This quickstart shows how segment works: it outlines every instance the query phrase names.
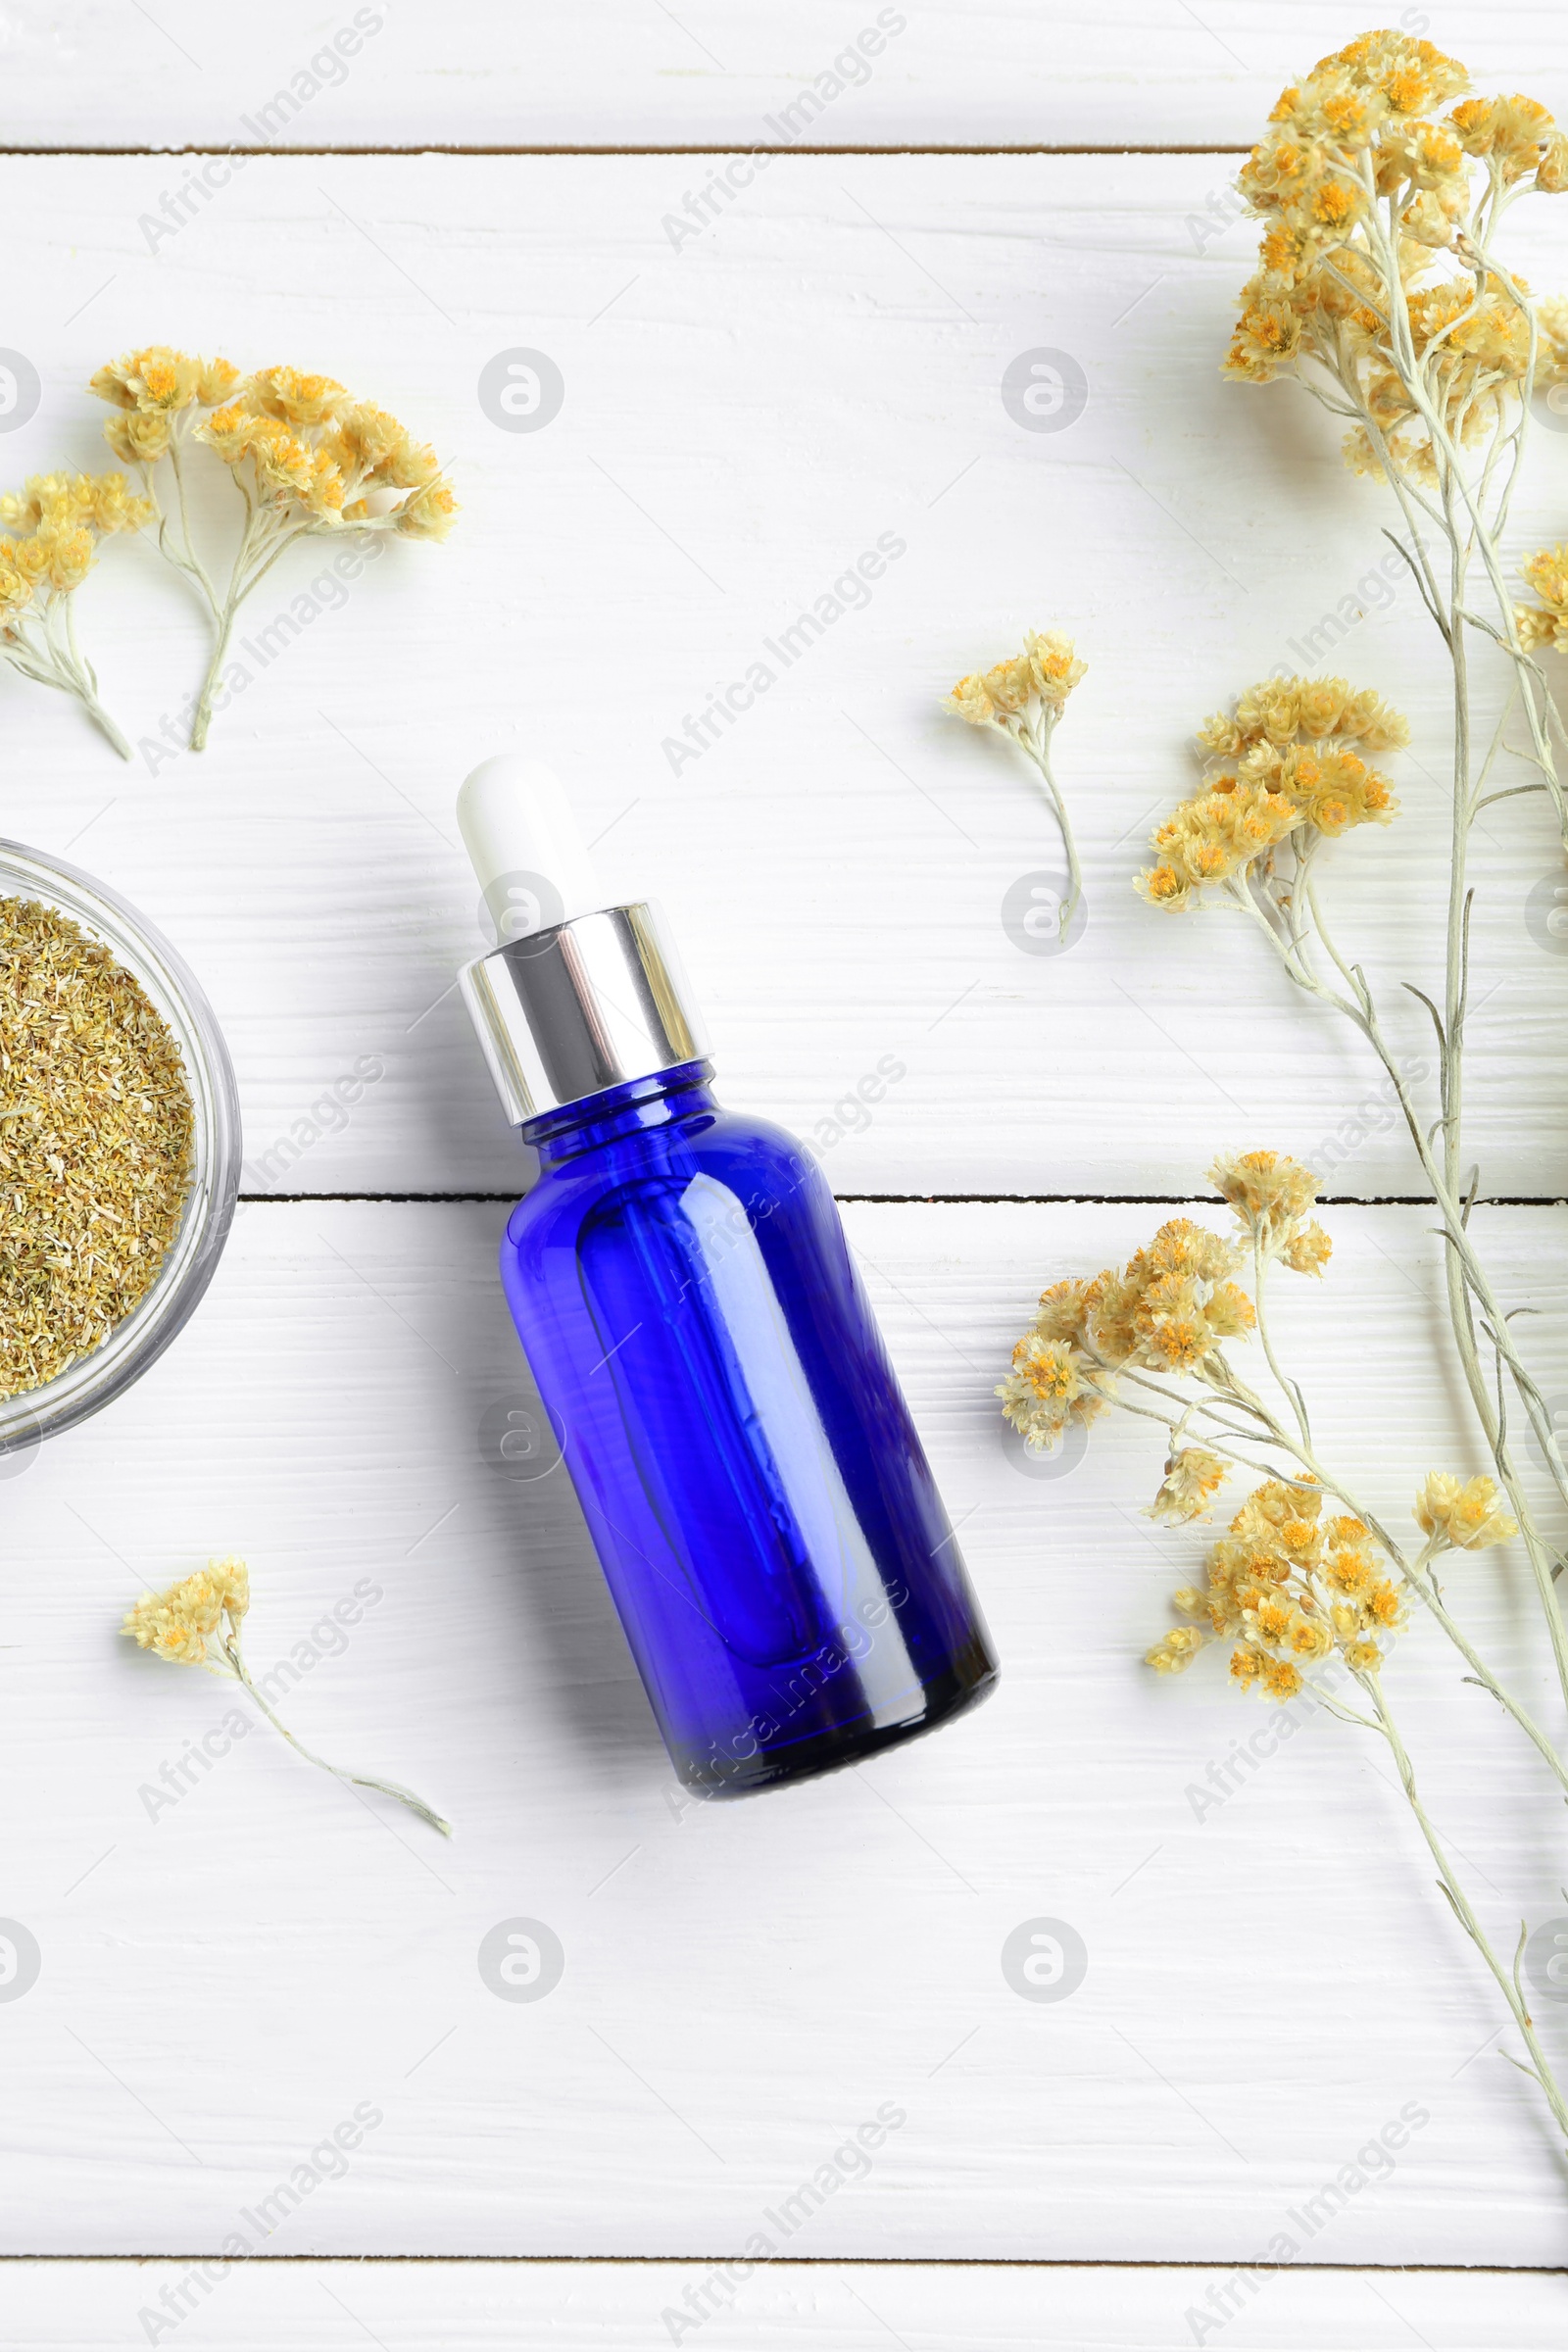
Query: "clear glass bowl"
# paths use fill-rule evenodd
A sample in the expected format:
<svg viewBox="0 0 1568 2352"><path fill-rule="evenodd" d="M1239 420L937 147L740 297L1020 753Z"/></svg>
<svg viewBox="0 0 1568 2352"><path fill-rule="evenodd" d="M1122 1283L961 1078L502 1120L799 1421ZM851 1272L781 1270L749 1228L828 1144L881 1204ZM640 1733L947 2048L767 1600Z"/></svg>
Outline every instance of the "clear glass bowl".
<svg viewBox="0 0 1568 2352"><path fill-rule="evenodd" d="M67 915L107 948L139 984L168 1025L178 1047L194 1109L192 1182L175 1239L151 1289L98 1348L41 1387L0 1400L0 1477L16 1475L44 1439L72 1427L107 1405L141 1376L185 1326L211 1280L229 1232L239 1186L242 1141L236 1084L227 1048L204 993L177 954L135 908L86 873L56 858L0 838L0 897L37 901Z"/></svg>

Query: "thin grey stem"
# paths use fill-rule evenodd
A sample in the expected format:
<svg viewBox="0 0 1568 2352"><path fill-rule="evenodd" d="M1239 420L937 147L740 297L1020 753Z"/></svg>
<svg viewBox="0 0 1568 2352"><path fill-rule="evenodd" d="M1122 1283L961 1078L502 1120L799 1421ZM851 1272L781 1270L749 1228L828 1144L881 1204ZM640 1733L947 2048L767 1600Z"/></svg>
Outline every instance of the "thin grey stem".
<svg viewBox="0 0 1568 2352"><path fill-rule="evenodd" d="M288 1730L253 1682L241 1654L237 1636L231 1636L223 1645L236 1677L270 1722L304 1759L350 1785L370 1789L398 1800L445 1837L452 1837L451 1825L414 1793L399 1784L338 1768L313 1752Z"/></svg>

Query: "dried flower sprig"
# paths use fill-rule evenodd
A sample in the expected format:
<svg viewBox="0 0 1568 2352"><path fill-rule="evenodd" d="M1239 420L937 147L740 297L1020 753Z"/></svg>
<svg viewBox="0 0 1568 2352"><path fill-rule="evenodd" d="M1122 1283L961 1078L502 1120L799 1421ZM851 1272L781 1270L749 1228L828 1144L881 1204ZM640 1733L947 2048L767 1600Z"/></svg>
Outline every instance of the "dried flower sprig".
<svg viewBox="0 0 1568 2352"><path fill-rule="evenodd" d="M1568 143L1545 108L1529 99L1466 100L1440 124L1433 116L1469 85L1468 69L1423 40L1386 30L1361 35L1282 94L1237 184L1265 226L1256 273L1247 286L1225 372L1260 384L1291 370L1332 411L1354 420L1344 449L1352 470L1441 493L1458 454L1514 425L1543 355L1525 288L1491 254L1491 238L1511 204L1524 192L1558 193L1568 186ZM1327 383L1304 371L1311 362Z"/></svg>
<svg viewBox="0 0 1568 2352"><path fill-rule="evenodd" d="M1265 1284L1275 1262L1320 1274L1329 1243L1306 1216L1312 1180L1253 1154L1211 1171L1251 1241L1256 1337L1282 1402L1268 1402L1245 1382L1220 1340L1166 1374L1102 1354L1094 1314L1055 1328L1081 1391L1163 1426L1169 1450L1153 1511L1168 1523L1204 1514L1226 1467L1249 1468L1264 1481L1212 1553L1206 1590L1182 1589L1176 1603L1186 1619L1149 1653L1155 1671L1178 1674L1214 1638L1231 1642L1236 1682L1285 1699L1304 1683L1331 1711L1386 1740L1449 1903L1498 1986L1558 2128L1568 2140L1568 2107L1535 2033L1520 1977L1525 1935L1507 1967L1490 1943L1425 1810L1385 1690L1385 1639L1407 1608L1429 1616L1568 1791L1568 1765L1529 1712L1489 1668L1447 1604L1437 1563L1522 1538L1568 1705L1568 1647L1549 1547L1521 1489L1508 1408L1517 1396L1564 1502L1568 1467L1469 1227L1480 1175L1465 1170L1462 1119L1465 1034L1471 985L1469 838L1480 812L1519 793L1548 794L1568 848L1568 804L1556 760L1566 730L1535 652L1568 638L1568 549L1544 551L1526 572L1542 606L1516 609L1500 554L1527 445L1532 394L1568 381L1568 304L1537 305L1495 248L1498 229L1521 194L1568 189L1568 139L1531 99L1466 100L1441 123L1431 118L1466 89L1466 70L1426 43L1389 30L1361 36L1284 93L1239 182L1264 232L1225 372L1248 384L1292 377L1348 426L1344 450L1351 470L1387 485L1403 527L1391 536L1442 639L1453 679L1453 793L1442 1004L1406 982L1432 1018L1438 1042L1438 1116L1416 1102L1361 964L1339 950L1324 921L1314 868L1325 841L1395 812L1373 757L1404 742L1403 720L1335 680L1271 679L1201 732L1207 784L1161 828L1140 889L1157 906L1240 910L1264 936L1295 983L1349 1019L1383 1063L1440 1218L1453 1341L1494 1478L1429 1474L1415 1502L1422 1546L1399 1541L1317 1457L1304 1394L1278 1361ZM1484 754L1472 754L1471 665L1499 652L1509 666L1512 693ZM1526 763L1527 782L1488 789L1494 765L1511 757ZM1528 740L1508 739L1515 709Z"/></svg>
<svg viewBox="0 0 1568 2352"><path fill-rule="evenodd" d="M1238 184L1265 227L1226 371L1252 384L1290 375L1350 425L1345 451L1353 469L1385 480L1397 504L1403 534L1394 534L1453 669L1453 787L1442 1006L1417 990L1434 1022L1439 1052L1439 1117L1417 1106L1390 1050L1362 964L1342 956L1327 933L1309 875L1275 883L1264 857L1250 865L1264 885L1231 892L1267 932L1294 979L1356 1024L1387 1069L1446 1233L1449 1316L1470 1398L1531 1561L1565 1705L1568 1701L1568 1635L1552 1580L1560 1568L1524 1497L1494 1369L1505 1374L1565 1503L1568 1472L1544 1399L1487 1275L1470 1231L1462 1115L1470 973L1469 838L1482 810L1519 795L1548 794L1568 851L1568 807L1556 748L1568 735L1536 650L1568 639L1568 549L1544 550L1526 568L1542 606L1516 607L1500 552L1528 443L1532 394L1568 381L1568 302L1537 303L1495 250L1495 237L1516 200L1568 190L1568 138L1530 98L1464 99L1441 124L1430 118L1467 87L1464 66L1399 31L1366 33L1284 93ZM1484 756L1472 754L1471 674L1474 655L1498 649L1511 666L1511 693ZM1523 760L1529 781L1488 789L1497 760ZM1523 711L1526 743L1507 737L1513 710ZM1176 860L1166 860L1178 881L1168 901L1187 902ZM1319 947L1338 978L1319 977Z"/></svg>
<svg viewBox="0 0 1568 2352"><path fill-rule="evenodd" d="M98 540L142 527L154 514L149 501L129 495L124 474L57 473L29 476L22 492L0 495L0 657L19 674L74 696L122 758L131 758L131 747L98 699L96 672L78 646L73 595L95 564Z"/></svg>
<svg viewBox="0 0 1568 2352"><path fill-rule="evenodd" d="M121 1630L140 1646L171 1662L196 1665L216 1675L237 1681L286 1740L307 1760L347 1783L394 1797L446 1837L451 1837L451 1825L402 1785L341 1769L315 1755L283 1725L253 1681L242 1653L240 1626L251 1605L248 1568L244 1560L232 1556L209 1561L208 1567L157 1593L144 1593L127 1613Z"/></svg>
<svg viewBox="0 0 1568 2352"><path fill-rule="evenodd" d="M1559 1687L1568 1705L1568 1634L1553 1580L1560 1565L1523 1484L1494 1377L1499 1369L1513 1381L1562 1500L1568 1501L1568 1481L1546 1403L1522 1355L1515 1325L1502 1309L1470 1220L1460 1156L1465 1011L1469 986L1469 896L1450 902L1445 1008L1412 988L1434 1022L1439 1052L1439 1118L1422 1109L1387 1034L1363 966L1335 944L1317 892L1316 861L1326 841L1368 821L1387 822L1397 809L1387 780L1360 756L1402 747L1409 735L1406 721L1369 690L1352 694L1344 680L1275 679L1254 688L1200 730L1199 744L1220 772L1207 793L1184 804L1151 838L1159 861L1138 878L1138 888L1152 904L1177 909L1218 906L1250 916L1295 984L1349 1020L1374 1051L1387 1074L1447 1238L1448 1305L1455 1346L1498 1483L1524 1540L1557 1668ZM1251 832L1227 818L1246 791L1258 794L1275 818ZM1494 745L1468 793L1472 811L1482 807ZM1463 871L1467 825L1454 848L1455 871Z"/></svg>
<svg viewBox="0 0 1568 2352"><path fill-rule="evenodd" d="M1568 2140L1568 2106L1538 2039L1518 1982L1491 1945L1423 1804L1381 1677L1391 1641L1418 1605L1453 1643L1471 1678L1494 1695L1568 1792L1568 1766L1519 1700L1490 1667L1449 1608L1434 1563L1508 1542L1520 1532L1494 1480L1429 1473L1414 1502L1423 1545L1407 1547L1316 1453L1305 1394L1281 1364L1269 1325L1267 1276L1274 1264L1320 1276L1331 1252L1329 1239L1312 1217L1319 1180L1291 1156L1258 1152L1220 1155L1209 1172L1240 1229L1230 1239L1189 1219L1170 1220L1121 1270L1053 1284L998 1391L1006 1417L1035 1451L1054 1448L1068 1424L1113 1407L1164 1428L1168 1452L1150 1515L1172 1526L1204 1518L1229 1471L1240 1466L1262 1476L1208 1555L1204 1586L1179 1588L1173 1599L1184 1621L1153 1643L1146 1662L1160 1675L1182 1674L1212 1642L1229 1642L1233 1682L1284 1703L1307 1688L1336 1715L1385 1738L1452 1908L1499 1986L1554 2118ZM1282 1403L1272 1403L1245 1379L1227 1352L1227 1342L1255 1335ZM1250 1256L1251 1298L1231 1278ZM1365 1698L1364 1710L1345 1697L1347 1677ZM1325 1518L1330 1497L1344 1507Z"/></svg>
<svg viewBox="0 0 1568 2352"><path fill-rule="evenodd" d="M944 701L942 707L973 725L993 728L1008 736L1038 767L1057 820L1067 860L1069 885L1059 914L1059 937L1065 941L1082 894L1081 869L1067 809L1051 765L1051 741L1071 692L1087 672L1087 664L1077 657L1072 639L1055 629L1042 633L1026 632L1024 653L997 663L988 672L965 675Z"/></svg>
<svg viewBox="0 0 1568 2352"><path fill-rule="evenodd" d="M437 456L385 412L357 399L333 379L279 366L245 376L226 359L205 360L155 345L103 367L87 388L119 411L104 428L115 453L137 466L158 516L160 549L206 604L214 623L214 649L192 725L191 749L204 748L236 612L286 550L304 537L350 529L438 541L447 537L459 508ZM245 520L225 588L220 593L195 548L191 532L185 469L192 440L207 445L226 466L244 503ZM168 459L176 502L172 514L159 498L157 467Z"/></svg>

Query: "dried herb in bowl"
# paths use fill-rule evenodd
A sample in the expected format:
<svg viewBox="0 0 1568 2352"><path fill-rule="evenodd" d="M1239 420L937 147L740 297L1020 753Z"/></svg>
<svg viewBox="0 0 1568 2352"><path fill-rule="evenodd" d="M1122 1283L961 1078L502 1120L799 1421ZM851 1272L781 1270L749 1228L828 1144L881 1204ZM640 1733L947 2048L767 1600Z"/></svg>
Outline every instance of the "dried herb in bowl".
<svg viewBox="0 0 1568 2352"><path fill-rule="evenodd" d="M0 1397L38 1389L100 1346L151 1290L175 1236L192 1180L193 1103L178 1049L170 1029L135 978L74 921L41 902L0 897Z"/></svg>

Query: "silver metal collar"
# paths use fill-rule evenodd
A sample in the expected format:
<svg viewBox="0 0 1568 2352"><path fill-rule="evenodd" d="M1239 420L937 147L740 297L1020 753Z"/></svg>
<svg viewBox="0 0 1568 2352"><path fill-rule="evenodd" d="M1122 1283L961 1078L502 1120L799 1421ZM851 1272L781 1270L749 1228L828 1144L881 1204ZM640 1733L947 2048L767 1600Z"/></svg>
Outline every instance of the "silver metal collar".
<svg viewBox="0 0 1568 2352"><path fill-rule="evenodd" d="M681 967L657 906L642 902L584 914L506 944L462 969L460 983L508 1120L514 1126L561 1105L706 1055L708 1044Z"/></svg>

